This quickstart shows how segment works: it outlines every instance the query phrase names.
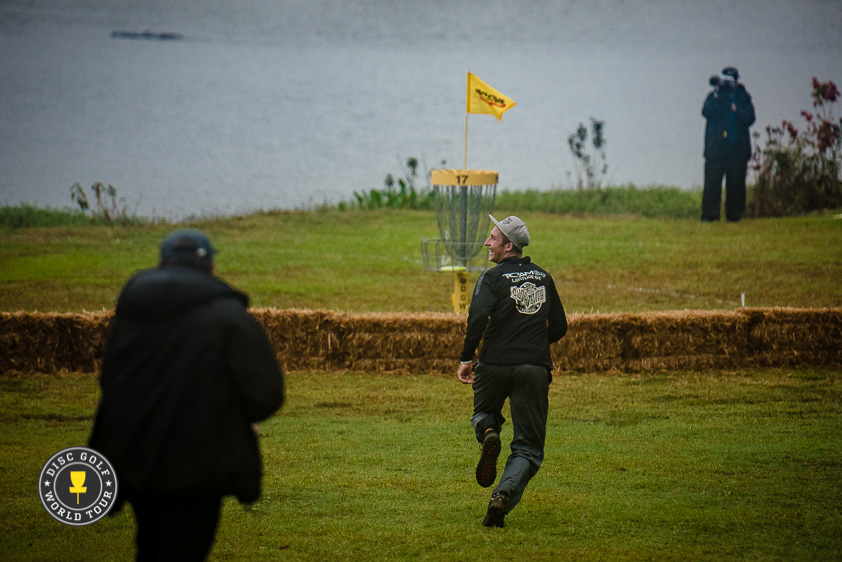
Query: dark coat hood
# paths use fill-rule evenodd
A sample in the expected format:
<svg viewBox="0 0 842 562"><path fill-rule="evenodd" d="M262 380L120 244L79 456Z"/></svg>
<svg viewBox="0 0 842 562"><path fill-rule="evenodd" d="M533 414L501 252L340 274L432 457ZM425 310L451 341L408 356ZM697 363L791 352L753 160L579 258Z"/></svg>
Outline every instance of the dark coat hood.
<svg viewBox="0 0 842 562"><path fill-rule="evenodd" d="M233 288L220 279L199 270L186 267L169 267L141 271L129 280L122 290L117 302L116 311L117 316L139 320L148 320L180 315L186 311L221 297L234 297L242 300L247 308L249 301L247 295Z"/></svg>

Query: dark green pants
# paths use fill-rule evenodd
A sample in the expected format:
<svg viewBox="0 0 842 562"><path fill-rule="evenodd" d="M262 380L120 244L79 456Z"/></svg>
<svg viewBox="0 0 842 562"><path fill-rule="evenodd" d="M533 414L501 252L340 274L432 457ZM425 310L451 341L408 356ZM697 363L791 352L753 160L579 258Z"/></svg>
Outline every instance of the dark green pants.
<svg viewBox="0 0 842 562"><path fill-rule="evenodd" d="M513 438L510 446L511 452L507 459L503 473L494 493L502 491L508 495L507 511L511 511L520 500L529 481L538 471L543 461L548 409L548 392L551 376L548 367L532 365L506 365L479 363L475 367L474 398L474 411L471 421L478 441L482 442L486 430L490 428L500 432L505 421L502 412L505 400L509 399L512 420Z"/></svg>

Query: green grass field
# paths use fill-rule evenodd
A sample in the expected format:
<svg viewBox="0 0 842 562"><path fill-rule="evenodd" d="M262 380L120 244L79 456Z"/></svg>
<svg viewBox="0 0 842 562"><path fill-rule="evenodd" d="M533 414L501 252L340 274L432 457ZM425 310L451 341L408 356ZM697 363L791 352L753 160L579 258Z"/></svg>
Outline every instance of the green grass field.
<svg viewBox="0 0 842 562"><path fill-rule="evenodd" d="M291 374L288 380L289 402L280 413L261 425L266 472L263 498L249 508L227 500L212 560L519 560L833 560L842 557L842 417L842 372L782 370L762 372L640 375L565 374L552 383L546 462L501 530L480 526L489 494L472 479L478 452L469 423L471 391L453 378L427 375ZM63 447L86 443L97 398L96 378L90 375L0 377L0 429L2 433L0 493L0 557L4 560L129 560L133 555L133 519L129 509L88 527L74 528L55 522L38 502L36 480L44 461ZM502 437L512 436L507 425Z"/></svg>
<svg viewBox="0 0 842 562"><path fill-rule="evenodd" d="M637 312L653 310L730 309L739 305L744 292L747 306L842 307L842 222L830 214L791 218L746 220L738 224L703 224L691 219L644 219L636 216L574 217L531 212L523 214L534 240L526 253L553 274L567 312ZM451 276L423 270L421 239L438 237L435 215L432 211L327 211L317 212L267 213L190 223L206 231L220 250L216 263L219 275L251 295L253 307L328 309L355 312L450 312ZM134 271L156 265L159 241L175 226L147 224L122 227L96 226L62 226L0 230L0 310L80 311L112 308L121 287ZM497 214L504 216L512 211L501 209Z"/></svg>
<svg viewBox="0 0 842 562"><path fill-rule="evenodd" d="M552 386L546 462L502 530L481 527L489 492L478 487L472 474L479 453L469 423L471 392L452 377L350 373L288 373L288 405L260 428L266 471L263 498L248 509L227 500L212 560L830 560L842 558L842 370L832 369L617 375L558 373ZM646 219L629 215L574 217L513 209L495 211L499 217L515 211L527 220L534 242L527 253L554 275L567 312L634 312L685 309L732 309L745 292L747 306L842 307L842 222L831 214L704 225L693 219ZM437 238L435 214L428 211L329 211L275 212L191 222L208 233L219 249L218 275L251 294L253 306L364 312L449 312L451 278L422 270L421 238ZM0 373L0 560L132 560L134 521L128 509L88 527L74 528L55 522L39 504L36 481L44 461L62 448L86 443L98 397L95 373L21 376ZM0 229L0 311L73 311L111 309L121 286L134 271L156 265L158 243L174 225L144 223L110 226L60 217L50 226Z"/></svg>

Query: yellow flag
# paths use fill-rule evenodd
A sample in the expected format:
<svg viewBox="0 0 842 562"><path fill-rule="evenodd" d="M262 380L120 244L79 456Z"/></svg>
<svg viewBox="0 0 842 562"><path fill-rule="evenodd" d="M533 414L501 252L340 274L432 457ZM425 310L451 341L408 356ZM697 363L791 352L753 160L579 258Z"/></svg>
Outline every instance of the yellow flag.
<svg viewBox="0 0 842 562"><path fill-rule="evenodd" d="M467 113L484 113L493 114L498 120L502 120L502 114L516 105L514 101L488 85L469 71L467 79Z"/></svg>

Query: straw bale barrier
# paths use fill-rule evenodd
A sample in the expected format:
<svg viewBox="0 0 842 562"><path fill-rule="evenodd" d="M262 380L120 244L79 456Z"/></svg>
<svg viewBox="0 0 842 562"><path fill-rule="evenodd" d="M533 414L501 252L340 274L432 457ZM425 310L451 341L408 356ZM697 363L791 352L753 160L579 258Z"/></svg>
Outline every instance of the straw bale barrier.
<svg viewBox="0 0 842 562"><path fill-rule="evenodd" d="M15 371L23 372L52 373L64 370L83 372L93 372L99 368L104 352L104 344L112 316L110 311L71 313L66 314L31 312L0 313L0 372Z"/></svg>
<svg viewBox="0 0 842 562"><path fill-rule="evenodd" d="M842 309L742 308L731 311L677 311L634 314L609 314L569 315L569 334L551 349L558 371L611 371L618 372L732 369L759 367L842 367ZM452 374L461 349L466 317L453 314L352 314L318 310L252 309L252 314L265 328L285 371L348 371ZM0 313L0 372L53 373L63 371L96 372L101 363L112 315L110 311L78 313Z"/></svg>

